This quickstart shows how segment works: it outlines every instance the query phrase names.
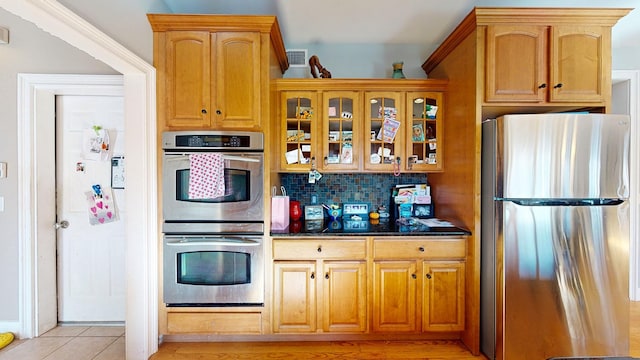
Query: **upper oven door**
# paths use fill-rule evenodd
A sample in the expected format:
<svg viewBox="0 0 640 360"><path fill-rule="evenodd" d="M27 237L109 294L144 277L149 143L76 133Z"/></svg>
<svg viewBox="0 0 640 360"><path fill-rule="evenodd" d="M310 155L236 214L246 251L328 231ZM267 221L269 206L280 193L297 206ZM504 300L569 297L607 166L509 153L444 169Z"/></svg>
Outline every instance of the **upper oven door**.
<svg viewBox="0 0 640 360"><path fill-rule="evenodd" d="M190 163L190 153L165 151L163 155L163 214L165 222L241 222L264 221L263 188L264 181L263 168L264 153L223 153L224 167L225 195L219 197L207 199L189 199Z"/></svg>

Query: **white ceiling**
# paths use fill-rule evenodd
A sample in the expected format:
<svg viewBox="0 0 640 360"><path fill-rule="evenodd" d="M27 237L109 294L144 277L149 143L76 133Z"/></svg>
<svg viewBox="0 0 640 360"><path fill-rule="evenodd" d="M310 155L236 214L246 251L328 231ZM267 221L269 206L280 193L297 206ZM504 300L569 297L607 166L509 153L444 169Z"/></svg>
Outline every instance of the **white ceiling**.
<svg viewBox="0 0 640 360"><path fill-rule="evenodd" d="M264 14L277 14L286 46L298 46L308 44L388 44L423 45L430 48L439 45L454 28L475 6L484 7L601 7L634 8L640 7L640 0L443 0L253 0L163 0L173 13ZM634 10L613 28L613 47L636 47L640 45L636 39L640 38L640 10Z"/></svg>

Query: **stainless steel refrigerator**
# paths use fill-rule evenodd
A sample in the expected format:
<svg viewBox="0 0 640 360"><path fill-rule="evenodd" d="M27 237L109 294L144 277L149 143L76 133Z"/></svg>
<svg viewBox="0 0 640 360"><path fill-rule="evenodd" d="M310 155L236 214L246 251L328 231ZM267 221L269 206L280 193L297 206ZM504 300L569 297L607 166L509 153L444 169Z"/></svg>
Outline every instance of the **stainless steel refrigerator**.
<svg viewBox="0 0 640 360"><path fill-rule="evenodd" d="M558 357L626 356L629 351L629 203L629 117L623 115L561 114L509 115L483 122L482 165L481 313L481 349L490 359L523 360L541 360Z"/></svg>

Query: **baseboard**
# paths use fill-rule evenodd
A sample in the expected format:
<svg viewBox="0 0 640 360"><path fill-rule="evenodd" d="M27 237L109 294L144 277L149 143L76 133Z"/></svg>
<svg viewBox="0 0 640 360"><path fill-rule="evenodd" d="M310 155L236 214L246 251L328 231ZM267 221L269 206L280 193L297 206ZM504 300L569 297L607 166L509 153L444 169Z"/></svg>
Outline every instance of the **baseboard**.
<svg viewBox="0 0 640 360"><path fill-rule="evenodd" d="M18 321L14 322L0 321L0 333L9 332L13 333L18 339L20 334L21 329L20 324Z"/></svg>

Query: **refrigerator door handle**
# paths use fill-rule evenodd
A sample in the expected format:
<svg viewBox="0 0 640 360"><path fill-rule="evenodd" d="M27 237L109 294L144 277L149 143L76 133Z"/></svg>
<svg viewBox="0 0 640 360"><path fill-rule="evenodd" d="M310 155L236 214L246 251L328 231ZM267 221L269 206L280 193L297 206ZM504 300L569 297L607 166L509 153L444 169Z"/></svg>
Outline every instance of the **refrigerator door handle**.
<svg viewBox="0 0 640 360"><path fill-rule="evenodd" d="M518 205L525 206L615 206L619 205L625 201L624 199L503 199L509 201L510 201Z"/></svg>

